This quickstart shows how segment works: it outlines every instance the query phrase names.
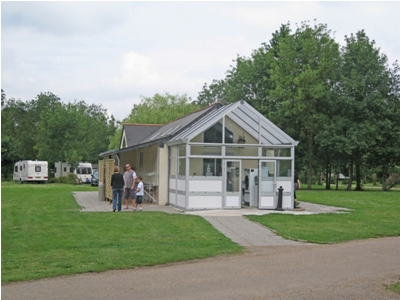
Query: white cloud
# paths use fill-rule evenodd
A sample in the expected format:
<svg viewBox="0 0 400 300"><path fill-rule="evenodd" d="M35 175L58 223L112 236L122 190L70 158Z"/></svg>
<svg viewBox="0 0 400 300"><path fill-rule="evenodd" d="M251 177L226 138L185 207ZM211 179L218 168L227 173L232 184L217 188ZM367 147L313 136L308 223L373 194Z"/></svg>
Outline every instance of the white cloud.
<svg viewBox="0 0 400 300"><path fill-rule="evenodd" d="M157 93L186 93L195 99L205 83L211 83L213 79L222 79L237 55L248 56L264 42L268 42L281 24L291 23L293 28L302 21L317 19L317 23L326 23L329 29L336 32L336 40L343 46L343 36L365 29L368 36L375 41L392 62L400 57L399 28L398 12L400 8L399 2L191 2L28 2L9 1L2 3L2 45L2 87L8 96L30 101L41 92L51 91L66 102L76 99L102 105L119 119L127 117L134 103L139 103L141 96L150 97Z"/></svg>
<svg viewBox="0 0 400 300"><path fill-rule="evenodd" d="M133 52L123 53L122 78L123 83L134 83L142 85L152 85L156 83L160 80L160 74L156 71L154 67L153 60L149 57Z"/></svg>

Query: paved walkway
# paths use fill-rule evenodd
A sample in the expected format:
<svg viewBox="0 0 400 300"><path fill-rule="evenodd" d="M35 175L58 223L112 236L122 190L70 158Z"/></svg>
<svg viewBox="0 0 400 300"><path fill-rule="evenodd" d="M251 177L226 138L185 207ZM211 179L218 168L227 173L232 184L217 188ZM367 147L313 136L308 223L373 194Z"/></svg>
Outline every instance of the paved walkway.
<svg viewBox="0 0 400 300"><path fill-rule="evenodd" d="M1 300L73 300L77 299L94 300L108 300L112 299L125 300L159 300L175 300L179 299L202 300L236 299L245 300L265 299L272 300L340 300L344 299L361 300L399 300L399 295L387 289L385 285L399 281L400 259L400 237L371 239L331 245L264 247L255 247L241 255L229 255L200 260L148 267L67 276L7 284L2 284Z"/></svg>
<svg viewBox="0 0 400 300"><path fill-rule="evenodd" d="M184 212L169 206L161 206L153 204L143 203L143 211L160 211L168 213L182 213L201 216L210 223L215 228L234 242L246 247L255 246L273 246L296 245L308 245L305 243L297 242L285 239L277 235L269 229L257 223L248 220L245 215L262 215L276 213L285 214L306 215L320 213L335 213L345 211L346 209L302 202L301 206L305 211L285 211L261 210L251 207L245 207L240 210L216 210L190 211ZM97 192L73 192L76 202L82 207L81 212L112 212L112 205L106 201L100 201ZM127 210L122 210L122 212L129 212L133 213L131 209Z"/></svg>

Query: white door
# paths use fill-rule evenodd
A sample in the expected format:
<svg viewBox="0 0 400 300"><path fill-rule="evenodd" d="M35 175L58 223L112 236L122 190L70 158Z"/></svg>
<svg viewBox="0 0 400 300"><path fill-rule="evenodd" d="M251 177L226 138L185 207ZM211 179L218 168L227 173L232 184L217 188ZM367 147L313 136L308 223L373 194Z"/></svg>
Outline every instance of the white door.
<svg viewBox="0 0 400 300"><path fill-rule="evenodd" d="M224 165L225 169L224 176L224 187L225 195L224 208L240 208L241 206L241 161L226 160Z"/></svg>
<svg viewBox="0 0 400 300"><path fill-rule="evenodd" d="M277 200L276 177L276 161L264 160L260 160L259 165L259 201L258 205L259 209L275 209L277 205Z"/></svg>

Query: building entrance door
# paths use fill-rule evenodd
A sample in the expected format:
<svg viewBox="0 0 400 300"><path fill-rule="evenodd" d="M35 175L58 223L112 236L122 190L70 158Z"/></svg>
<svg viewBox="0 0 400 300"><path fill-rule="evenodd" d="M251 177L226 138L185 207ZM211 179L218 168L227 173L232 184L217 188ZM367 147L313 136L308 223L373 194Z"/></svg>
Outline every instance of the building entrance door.
<svg viewBox="0 0 400 300"><path fill-rule="evenodd" d="M276 177L276 161L266 160L259 160L259 196L258 209L275 209L277 206L277 200Z"/></svg>
<svg viewBox="0 0 400 300"><path fill-rule="evenodd" d="M225 160L224 169L225 171L223 175L224 180L224 208L241 208L241 160Z"/></svg>

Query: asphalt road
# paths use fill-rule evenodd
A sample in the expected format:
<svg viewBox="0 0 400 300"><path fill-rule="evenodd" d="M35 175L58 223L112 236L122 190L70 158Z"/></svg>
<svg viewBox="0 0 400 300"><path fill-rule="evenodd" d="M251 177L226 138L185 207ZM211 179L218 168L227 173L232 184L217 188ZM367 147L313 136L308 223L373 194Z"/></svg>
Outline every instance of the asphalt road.
<svg viewBox="0 0 400 300"><path fill-rule="evenodd" d="M400 281L400 237L373 239L330 245L273 246L251 247L244 255L224 256L207 259L146 268L86 274L2 285L2 299L38 299L42 300L53 299L186 299L361 299L400 299L399 295L385 288L384 285Z"/></svg>

